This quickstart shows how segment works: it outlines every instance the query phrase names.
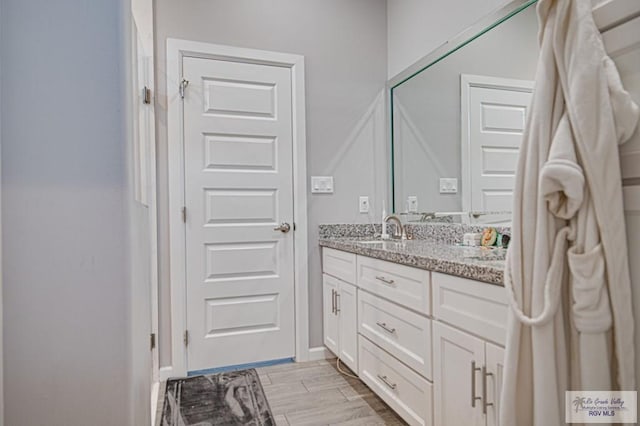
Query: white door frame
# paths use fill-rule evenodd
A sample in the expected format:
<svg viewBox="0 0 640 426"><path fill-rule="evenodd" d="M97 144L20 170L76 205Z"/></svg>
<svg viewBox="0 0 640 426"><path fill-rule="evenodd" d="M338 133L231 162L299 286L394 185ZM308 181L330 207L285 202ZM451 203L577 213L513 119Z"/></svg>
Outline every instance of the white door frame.
<svg viewBox="0 0 640 426"><path fill-rule="evenodd" d="M168 38L167 43L167 115L169 194L170 281L171 293L171 331L172 375L187 375L187 350L182 338L186 329L186 229L182 217L182 209L185 204L184 185L184 150L183 103L179 93L179 83L182 79L182 65L184 56L291 68L292 87L293 183L294 205L294 269L295 313L295 357L297 362L306 361L309 356L308 315L307 219L306 148L304 56L243 48Z"/></svg>
<svg viewBox="0 0 640 426"><path fill-rule="evenodd" d="M462 179L460 193L463 213L471 210L471 174L468 165L471 157L470 152L471 147L470 143L469 115L469 98L471 88L479 88L500 89L532 93L533 89L533 82L528 80L523 80L466 74L461 74L461 112L460 116L461 126L461 175Z"/></svg>

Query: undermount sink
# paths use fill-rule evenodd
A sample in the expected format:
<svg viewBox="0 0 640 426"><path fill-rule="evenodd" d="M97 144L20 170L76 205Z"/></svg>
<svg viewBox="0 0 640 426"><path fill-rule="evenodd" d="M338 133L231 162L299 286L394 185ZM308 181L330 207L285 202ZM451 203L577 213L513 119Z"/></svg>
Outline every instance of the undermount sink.
<svg viewBox="0 0 640 426"><path fill-rule="evenodd" d="M363 241L358 241L358 244L375 247L375 248L390 249L396 249L404 245L405 241L399 240L367 240Z"/></svg>

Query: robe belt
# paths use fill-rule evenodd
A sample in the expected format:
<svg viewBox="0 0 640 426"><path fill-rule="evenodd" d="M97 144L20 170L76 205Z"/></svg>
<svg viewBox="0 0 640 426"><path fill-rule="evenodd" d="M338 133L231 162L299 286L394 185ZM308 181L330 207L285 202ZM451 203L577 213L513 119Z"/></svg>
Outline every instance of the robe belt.
<svg viewBox="0 0 640 426"><path fill-rule="evenodd" d="M561 290L563 278L565 255L567 251L569 240L574 240L575 230L570 226L565 226L559 230L555 238L551 262L548 270L544 287L544 303L542 311L535 317L529 316L525 314L517 301L512 282L511 269L510 254L513 250L508 250L507 257L506 268L504 276L504 282L507 292L507 297L511 308L520 322L526 325L533 326L542 326L549 322L554 316L557 311L561 297Z"/></svg>

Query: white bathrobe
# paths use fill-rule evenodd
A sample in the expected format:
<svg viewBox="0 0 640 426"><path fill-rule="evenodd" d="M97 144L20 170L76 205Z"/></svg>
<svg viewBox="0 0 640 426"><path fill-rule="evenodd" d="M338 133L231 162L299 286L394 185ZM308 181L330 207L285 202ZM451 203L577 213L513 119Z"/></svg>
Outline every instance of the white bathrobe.
<svg viewBox="0 0 640 426"><path fill-rule="evenodd" d="M541 0L538 4L540 54L533 100L519 160L514 197L513 237L507 258L505 286L512 305L508 321L503 389L500 413L502 426L552 426L565 424L565 390L635 390L633 321L618 147L632 135L639 119L640 111L622 87L615 65L607 55L591 13L591 2L587 0Z"/></svg>

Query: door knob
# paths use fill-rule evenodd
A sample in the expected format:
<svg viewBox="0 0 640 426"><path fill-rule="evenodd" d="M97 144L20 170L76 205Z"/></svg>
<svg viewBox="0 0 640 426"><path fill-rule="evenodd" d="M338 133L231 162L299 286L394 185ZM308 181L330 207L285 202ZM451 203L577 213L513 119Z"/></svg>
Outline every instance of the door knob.
<svg viewBox="0 0 640 426"><path fill-rule="evenodd" d="M291 227L289 223L283 222L281 225L273 229L276 231L280 231L283 233L288 233L291 229Z"/></svg>

